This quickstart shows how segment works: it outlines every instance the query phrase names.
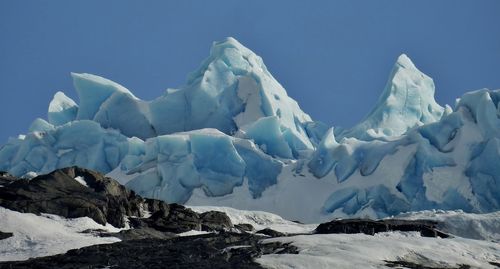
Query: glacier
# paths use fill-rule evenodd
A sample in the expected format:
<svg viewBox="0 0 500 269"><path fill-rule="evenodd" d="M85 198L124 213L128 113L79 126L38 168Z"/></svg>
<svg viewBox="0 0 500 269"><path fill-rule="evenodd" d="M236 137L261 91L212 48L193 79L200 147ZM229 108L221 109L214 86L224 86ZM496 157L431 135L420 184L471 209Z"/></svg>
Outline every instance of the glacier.
<svg viewBox="0 0 500 269"><path fill-rule="evenodd" d="M452 106L440 106L434 99L435 87L432 78L422 73L406 55L399 56L377 103L362 121L351 128L335 128L314 120L304 112L266 68L262 59L232 37L213 44L208 58L189 76L185 85L176 89L168 89L159 97L150 101L141 100L122 85L96 75L71 73L79 101L75 101L58 91L49 105L47 119L36 118L25 134L8 140L0 149L0 169L17 176L48 173L56 169L74 165L107 173L142 196L191 205L229 206L241 209L270 211L287 218L307 222L316 222L337 217L364 217L381 218L409 211L435 209L452 210L461 209L467 212L479 213L500 211L500 90L483 89L466 93Z"/></svg>

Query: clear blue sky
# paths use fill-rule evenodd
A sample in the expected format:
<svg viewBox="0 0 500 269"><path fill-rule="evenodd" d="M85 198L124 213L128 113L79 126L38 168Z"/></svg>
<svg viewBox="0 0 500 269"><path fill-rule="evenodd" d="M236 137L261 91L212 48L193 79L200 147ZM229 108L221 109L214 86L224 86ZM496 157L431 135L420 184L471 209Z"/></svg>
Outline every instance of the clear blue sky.
<svg viewBox="0 0 500 269"><path fill-rule="evenodd" d="M458 1L454 0L426 1L381 0L353 1L204 1L79 1L55 0L47 1L1 0L0 6L0 145L9 137L26 132L32 120L38 117L46 118L47 106L55 91L62 90L76 100L69 73L73 71L93 73L113 80L123 85L143 99L153 99L161 94L165 88L183 86L187 74L195 69L208 54L212 41L232 36L261 56L271 72L305 111L314 118L330 125L349 127L361 119L371 109L382 90L392 65L400 53L407 53L421 70L434 78L437 87L436 98L440 104L451 103L466 91L482 88L500 88L500 1Z"/></svg>

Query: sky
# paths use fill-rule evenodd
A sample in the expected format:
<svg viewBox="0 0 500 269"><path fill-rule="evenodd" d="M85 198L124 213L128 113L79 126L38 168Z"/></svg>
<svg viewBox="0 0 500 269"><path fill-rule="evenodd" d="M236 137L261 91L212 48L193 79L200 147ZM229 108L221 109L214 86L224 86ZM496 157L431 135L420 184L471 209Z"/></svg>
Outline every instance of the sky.
<svg viewBox="0 0 500 269"><path fill-rule="evenodd" d="M0 145L19 134L26 133L32 121L37 117L46 118L48 105L54 94L61 90L78 102L69 72L86 72L102 76L122 84L142 99L150 100L161 95L165 89L183 86L188 74L196 69L208 55L212 42L231 36L262 57L268 69L287 91L312 118L333 126L351 127L370 111L384 87L393 64L401 53L406 53L421 71L432 77L436 85L436 101L442 105L450 104L467 91L485 88L500 89L500 1L493 0L463 1L450 0L430 1L380 0L352 1L273 1L265 0L243 1L191 1L121 1L101 0L79 1L55 0L48 1L2 0L0 4Z"/></svg>

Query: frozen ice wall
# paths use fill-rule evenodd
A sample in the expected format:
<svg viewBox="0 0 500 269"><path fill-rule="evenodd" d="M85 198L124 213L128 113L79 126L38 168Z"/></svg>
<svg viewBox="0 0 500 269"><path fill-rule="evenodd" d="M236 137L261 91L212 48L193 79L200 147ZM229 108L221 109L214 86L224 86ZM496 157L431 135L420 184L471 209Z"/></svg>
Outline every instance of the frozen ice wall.
<svg viewBox="0 0 500 269"><path fill-rule="evenodd" d="M29 172L47 173L55 169L75 165L107 173L141 195L171 202L222 205L270 211L298 220L313 221L332 217L355 216L384 217L406 211L426 209L462 209L469 212L488 212L500 209L500 91L482 90L467 93L459 99L453 111L449 106L443 107L434 101L434 85L432 79L419 71L406 55L400 55L377 103L362 122L349 129L336 129L311 120L268 71L261 58L231 37L213 44L208 58L189 77L186 85L177 89L169 89L161 96L151 101L140 100L124 87L112 81L91 74L71 74L80 100L75 102L61 92L56 93L49 105L47 120L35 119L27 134L11 139L0 148L0 169L21 177Z"/></svg>

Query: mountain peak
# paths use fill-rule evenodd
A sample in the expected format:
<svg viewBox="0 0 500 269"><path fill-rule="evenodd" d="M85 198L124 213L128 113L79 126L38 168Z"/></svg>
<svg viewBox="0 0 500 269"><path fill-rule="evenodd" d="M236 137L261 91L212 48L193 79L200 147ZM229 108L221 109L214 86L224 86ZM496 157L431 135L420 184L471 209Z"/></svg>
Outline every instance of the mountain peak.
<svg viewBox="0 0 500 269"><path fill-rule="evenodd" d="M416 69L416 67L409 57L405 54L403 53L398 57L395 65L398 65L402 67L402 68L415 69Z"/></svg>
<svg viewBox="0 0 500 269"><path fill-rule="evenodd" d="M251 73L256 69L264 71L266 75L271 76L264 64L261 58L252 51L244 46L234 38L228 37L220 41L213 42L210 51L209 57L207 57L197 69L188 76L188 84L196 83L199 79L203 78L206 73L215 69L219 71L219 73L231 72L237 75L241 75Z"/></svg>
<svg viewBox="0 0 500 269"><path fill-rule="evenodd" d="M444 108L437 104L434 98L435 88L433 79L421 72L413 63L407 55L401 54L398 58L392 70L383 92L374 108L363 121L352 128L344 132L341 136L348 137L354 137L365 140L370 140L378 137L395 136L399 136L405 133L408 129L425 124L434 122L439 120L443 114Z"/></svg>

